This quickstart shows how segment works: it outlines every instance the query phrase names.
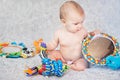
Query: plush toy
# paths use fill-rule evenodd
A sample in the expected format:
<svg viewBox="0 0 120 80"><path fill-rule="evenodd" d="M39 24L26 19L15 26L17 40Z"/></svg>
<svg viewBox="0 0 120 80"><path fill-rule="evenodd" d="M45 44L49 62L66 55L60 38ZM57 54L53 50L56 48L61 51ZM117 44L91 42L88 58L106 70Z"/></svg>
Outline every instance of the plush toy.
<svg viewBox="0 0 120 80"><path fill-rule="evenodd" d="M120 55L112 56L113 55L109 56L106 58L106 65L112 69L114 70L119 69L120 69Z"/></svg>
<svg viewBox="0 0 120 80"><path fill-rule="evenodd" d="M40 45L42 41L43 43L43 39L40 38L40 39L33 42L33 44L36 50L35 52L38 53L40 53Z"/></svg>

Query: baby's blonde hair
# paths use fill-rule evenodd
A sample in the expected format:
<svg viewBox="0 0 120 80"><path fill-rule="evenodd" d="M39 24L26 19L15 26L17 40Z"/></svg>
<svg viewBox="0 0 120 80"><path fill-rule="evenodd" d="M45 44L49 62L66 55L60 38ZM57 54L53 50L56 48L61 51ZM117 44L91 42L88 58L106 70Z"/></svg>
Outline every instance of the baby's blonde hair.
<svg viewBox="0 0 120 80"><path fill-rule="evenodd" d="M73 1L67 1L64 3L63 4L60 8L60 19L65 19L65 18L70 11L71 13L71 9L75 9L77 11L82 15L84 15L84 10L82 8L77 2Z"/></svg>

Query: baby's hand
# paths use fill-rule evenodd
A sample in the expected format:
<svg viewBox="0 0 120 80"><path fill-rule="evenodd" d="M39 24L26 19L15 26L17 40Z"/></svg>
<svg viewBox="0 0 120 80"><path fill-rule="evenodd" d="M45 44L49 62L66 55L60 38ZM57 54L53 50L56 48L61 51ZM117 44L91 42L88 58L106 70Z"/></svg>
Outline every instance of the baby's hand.
<svg viewBox="0 0 120 80"><path fill-rule="evenodd" d="M102 32L98 29L97 29L93 31L89 33L89 34L93 36L101 33Z"/></svg>

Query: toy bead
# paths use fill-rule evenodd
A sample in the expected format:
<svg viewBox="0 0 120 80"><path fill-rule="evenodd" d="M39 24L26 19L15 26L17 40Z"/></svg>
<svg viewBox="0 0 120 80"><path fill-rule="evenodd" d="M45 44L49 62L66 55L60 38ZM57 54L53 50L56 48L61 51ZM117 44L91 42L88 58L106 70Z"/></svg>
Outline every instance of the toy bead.
<svg viewBox="0 0 120 80"><path fill-rule="evenodd" d="M47 64L45 63L50 61L50 59L48 58L43 58L42 60L42 64Z"/></svg>
<svg viewBox="0 0 120 80"><path fill-rule="evenodd" d="M23 47L23 50L27 50L26 46L24 49Z"/></svg>
<svg viewBox="0 0 120 80"><path fill-rule="evenodd" d="M40 59L47 58L47 56L46 49L47 51L46 44L43 42L42 42L40 47L40 51L41 49L39 56L42 58Z"/></svg>
<svg viewBox="0 0 120 80"><path fill-rule="evenodd" d="M17 44L23 48L25 48L26 47L24 43L20 42L22 43Z"/></svg>
<svg viewBox="0 0 120 80"><path fill-rule="evenodd" d="M46 71L41 74L44 76L50 76L51 75L50 71Z"/></svg>
<svg viewBox="0 0 120 80"><path fill-rule="evenodd" d="M3 42L5 43L0 43L1 48L2 47L5 47L9 45L9 43L7 42Z"/></svg>
<svg viewBox="0 0 120 80"><path fill-rule="evenodd" d="M31 76L37 74L38 72L38 68L36 67L32 67L34 68L29 68L28 70L24 70L24 72L25 72L27 76Z"/></svg>
<svg viewBox="0 0 120 80"><path fill-rule="evenodd" d="M17 46L17 43L15 42L11 42L11 45L13 45Z"/></svg>
<svg viewBox="0 0 120 80"><path fill-rule="evenodd" d="M38 73L42 75L42 74L44 71L42 68L38 70Z"/></svg>
<svg viewBox="0 0 120 80"><path fill-rule="evenodd" d="M62 70L62 67L63 65L61 60L59 60L57 61L59 68L59 70Z"/></svg>
<svg viewBox="0 0 120 80"><path fill-rule="evenodd" d="M43 41L41 44L41 47L46 48L47 48L45 43Z"/></svg>
<svg viewBox="0 0 120 80"><path fill-rule="evenodd" d="M42 65L42 69L45 70L46 70L46 65Z"/></svg>
<svg viewBox="0 0 120 80"><path fill-rule="evenodd" d="M58 75L56 76L60 77L63 76L63 73L59 71L58 70Z"/></svg>
<svg viewBox="0 0 120 80"><path fill-rule="evenodd" d="M4 53L0 53L0 57L1 56L5 58L6 58L6 55L8 54Z"/></svg>

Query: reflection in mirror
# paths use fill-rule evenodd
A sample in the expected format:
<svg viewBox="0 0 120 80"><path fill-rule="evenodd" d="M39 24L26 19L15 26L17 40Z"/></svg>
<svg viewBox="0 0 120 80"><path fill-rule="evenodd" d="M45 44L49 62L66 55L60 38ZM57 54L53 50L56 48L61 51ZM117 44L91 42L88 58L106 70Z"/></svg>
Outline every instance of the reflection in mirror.
<svg viewBox="0 0 120 80"><path fill-rule="evenodd" d="M102 37L98 37L94 39L90 42L90 43L88 47L88 53L90 53L92 57L94 57L96 59L100 60L113 53L114 51L114 46L113 42L109 39Z"/></svg>

